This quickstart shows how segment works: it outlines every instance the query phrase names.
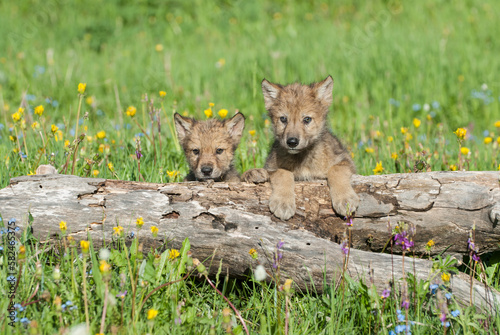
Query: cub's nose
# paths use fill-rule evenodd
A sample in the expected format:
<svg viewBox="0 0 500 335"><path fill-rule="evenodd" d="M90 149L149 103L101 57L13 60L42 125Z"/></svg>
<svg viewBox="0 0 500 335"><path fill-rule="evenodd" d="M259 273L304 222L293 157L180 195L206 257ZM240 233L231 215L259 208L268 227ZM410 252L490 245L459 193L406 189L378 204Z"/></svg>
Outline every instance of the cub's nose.
<svg viewBox="0 0 500 335"><path fill-rule="evenodd" d="M299 139L295 137L291 137L289 138L288 138L286 142L289 147L291 148L295 148L299 143Z"/></svg>
<svg viewBox="0 0 500 335"><path fill-rule="evenodd" d="M202 166L201 168L201 172L206 176L210 176L213 171L213 168L210 166Z"/></svg>

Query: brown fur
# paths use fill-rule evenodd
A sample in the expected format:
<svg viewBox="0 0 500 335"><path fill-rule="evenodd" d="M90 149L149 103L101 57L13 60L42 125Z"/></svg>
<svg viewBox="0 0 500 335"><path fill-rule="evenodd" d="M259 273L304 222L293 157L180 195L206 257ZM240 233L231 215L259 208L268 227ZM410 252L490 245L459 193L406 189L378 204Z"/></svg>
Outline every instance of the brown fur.
<svg viewBox="0 0 500 335"><path fill-rule="evenodd" d="M232 118L221 121L216 119L210 119L203 121L198 121L191 118L183 117L177 113L174 116L177 135L185 153L186 159L191 170L184 180L189 181L200 180L198 181L208 180L234 182L240 181L240 176L232 164L234 153L238 146L243 132L245 119L242 113L236 113Z"/></svg>
<svg viewBox="0 0 500 335"><path fill-rule="evenodd" d="M255 169L244 172L243 179L248 182L263 182L270 180L272 188L272 193L269 201L270 211L283 220L289 220L295 213L294 180L304 180L327 179L334 210L341 215L346 215L348 208L352 212L356 209L359 203L359 198L352 188L350 181L351 175L355 173L355 166L348 151L344 148L340 141L327 128L327 117L329 108L333 100L332 94L333 80L329 75L325 80L309 85L303 85L296 83L285 86L271 83L264 79L262 83L262 87L266 108L273 124L275 139L263 169Z"/></svg>

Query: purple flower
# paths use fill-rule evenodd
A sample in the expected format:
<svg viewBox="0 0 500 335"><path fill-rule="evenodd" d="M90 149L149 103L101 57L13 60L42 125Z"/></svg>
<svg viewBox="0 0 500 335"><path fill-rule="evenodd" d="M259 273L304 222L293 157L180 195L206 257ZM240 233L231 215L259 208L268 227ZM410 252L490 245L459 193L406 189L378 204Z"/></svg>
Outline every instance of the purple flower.
<svg viewBox="0 0 500 335"><path fill-rule="evenodd" d="M390 290L388 289L384 289L384 291L382 293L381 297L384 298L388 298L390 295Z"/></svg>
<svg viewBox="0 0 500 335"><path fill-rule="evenodd" d="M277 249L279 250L283 247L284 243L284 241L281 241L277 243Z"/></svg>
<svg viewBox="0 0 500 335"><path fill-rule="evenodd" d="M182 323L182 321L180 317L174 319L176 320L174 321L176 325L181 325Z"/></svg>
<svg viewBox="0 0 500 335"><path fill-rule="evenodd" d="M138 160L142 157L143 157L143 155L140 150L136 150L136 156Z"/></svg>
<svg viewBox="0 0 500 335"><path fill-rule="evenodd" d="M126 294L127 294L127 290L126 290L122 292L120 292L115 296L121 298L123 298L121 299L125 298Z"/></svg>
<svg viewBox="0 0 500 335"><path fill-rule="evenodd" d="M401 306L406 309L409 309L409 304L410 306L409 300L405 299L402 303Z"/></svg>
<svg viewBox="0 0 500 335"><path fill-rule="evenodd" d="M440 321L443 323L446 319L446 314L445 313L441 313L440 316Z"/></svg>
<svg viewBox="0 0 500 335"><path fill-rule="evenodd" d="M472 255L472 259L476 262L479 262L480 261L480 257L474 252Z"/></svg>

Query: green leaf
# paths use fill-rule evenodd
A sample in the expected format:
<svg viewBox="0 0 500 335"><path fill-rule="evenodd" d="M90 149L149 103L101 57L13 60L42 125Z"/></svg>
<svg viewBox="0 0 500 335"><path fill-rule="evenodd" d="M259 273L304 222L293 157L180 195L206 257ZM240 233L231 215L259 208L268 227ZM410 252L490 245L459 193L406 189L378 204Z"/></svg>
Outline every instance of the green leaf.
<svg viewBox="0 0 500 335"><path fill-rule="evenodd" d="M183 241L182 247L180 251L180 257L181 257L178 268L178 274L179 278L182 274L186 273L186 265L188 258L188 252L190 249L190 245L189 238L185 237L187 238Z"/></svg>

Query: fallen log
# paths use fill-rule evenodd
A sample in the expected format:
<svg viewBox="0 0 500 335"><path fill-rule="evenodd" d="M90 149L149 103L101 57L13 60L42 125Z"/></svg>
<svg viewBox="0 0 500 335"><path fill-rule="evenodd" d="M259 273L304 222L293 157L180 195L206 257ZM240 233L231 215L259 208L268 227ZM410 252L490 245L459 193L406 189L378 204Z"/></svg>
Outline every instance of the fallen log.
<svg viewBox="0 0 500 335"><path fill-rule="evenodd" d="M194 256L200 259L213 257L214 265L211 270L216 271L220 259L231 276L246 276L255 265L248 254L250 248L265 249L270 255L279 240L285 241L282 271L301 288L314 286L316 290L322 291L324 278L335 280L341 275L344 257L337 243L345 230L345 222L332 211L326 182L296 183L297 214L285 223L271 215L266 204L271 190L269 185L205 183L156 184L59 175L13 177L9 186L0 191L0 214L5 218L16 218L22 227L29 211L33 218L33 233L40 239L54 238L59 232L59 223L62 219L68 223L68 233L77 239L85 239L89 233L97 244L104 239L111 239L114 226L121 225L127 231L135 231L147 247L160 244L149 232L150 225L158 226L161 240L176 249L189 236ZM390 237L386 223L410 222L416 225L417 231L415 238L416 252L423 252L426 242L432 238L436 244L433 252L466 253L468 235L474 223L476 244L481 252L498 251L500 238L500 199L499 172L433 172L429 173L353 177L353 184L361 199L352 230L352 247L347 271L352 277L367 279L369 271L378 288L383 289L391 278L401 278L402 257L370 252L382 250ZM497 294L487 290L482 284L474 283L473 304L485 305L498 298ZM464 302L470 301L469 280L458 275L452 279L454 293ZM432 263L421 259L415 259L416 277L423 279L430 277ZM146 226L137 233L134 221L142 216ZM413 262L406 270L413 273Z"/></svg>

